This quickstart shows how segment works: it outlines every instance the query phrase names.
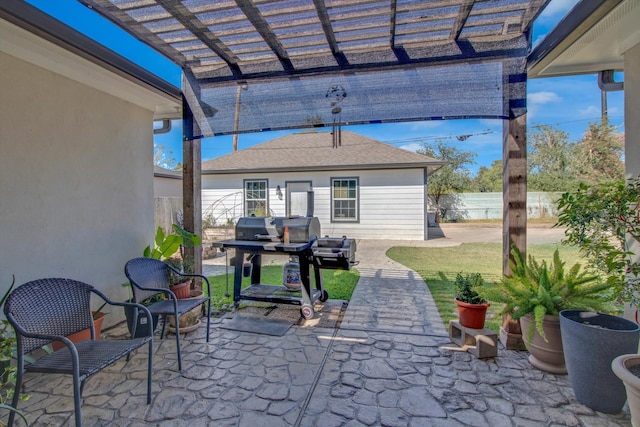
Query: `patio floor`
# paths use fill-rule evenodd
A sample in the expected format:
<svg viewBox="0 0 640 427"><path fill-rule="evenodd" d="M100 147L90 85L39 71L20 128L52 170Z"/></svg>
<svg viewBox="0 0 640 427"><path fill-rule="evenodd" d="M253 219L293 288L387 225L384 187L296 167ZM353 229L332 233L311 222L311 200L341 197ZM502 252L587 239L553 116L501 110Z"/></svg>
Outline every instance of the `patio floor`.
<svg viewBox="0 0 640 427"><path fill-rule="evenodd" d="M498 357L480 360L453 345L446 334L427 288L418 275L384 256L385 248L395 242L361 241L358 248L361 278L339 328L311 326L306 322L294 325L281 337L229 330L221 327L226 320L214 319L209 343L204 342L205 326L184 336L183 345L183 372L177 372L174 338L155 340L153 385L154 393L152 403L146 406L146 370L144 352L127 362L120 362L88 380L83 395L83 423L89 426L316 426L461 426L630 426L628 411L612 416L596 412L576 402L566 375L553 375L532 368L527 359L528 353L499 349ZM26 375L25 390L32 397L19 405L33 425L74 425L71 380L61 376ZM124 327L108 331L114 334L124 333ZM450 244L443 240L436 244Z"/></svg>

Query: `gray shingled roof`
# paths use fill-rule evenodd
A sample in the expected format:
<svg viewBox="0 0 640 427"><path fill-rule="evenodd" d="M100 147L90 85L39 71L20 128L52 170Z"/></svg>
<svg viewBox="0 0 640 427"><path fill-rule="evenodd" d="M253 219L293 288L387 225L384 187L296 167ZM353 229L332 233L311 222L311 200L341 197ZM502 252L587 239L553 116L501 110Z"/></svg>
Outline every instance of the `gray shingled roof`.
<svg viewBox="0 0 640 427"><path fill-rule="evenodd" d="M182 170L172 170L161 167L157 165L154 165L154 176L159 177L171 178L178 179L182 179Z"/></svg>
<svg viewBox="0 0 640 427"><path fill-rule="evenodd" d="M389 169L412 168L427 168L430 173L441 167L445 163L427 156L412 152L348 131L342 131L342 145L333 149L333 140L331 132L303 132L290 134L220 157L202 163L202 174L252 172L278 172L358 169Z"/></svg>

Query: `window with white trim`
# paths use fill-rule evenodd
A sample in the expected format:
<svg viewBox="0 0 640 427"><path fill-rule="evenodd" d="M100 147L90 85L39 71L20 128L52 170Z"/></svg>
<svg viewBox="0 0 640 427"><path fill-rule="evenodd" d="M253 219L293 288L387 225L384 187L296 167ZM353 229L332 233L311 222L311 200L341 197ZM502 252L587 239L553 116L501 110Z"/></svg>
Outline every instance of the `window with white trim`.
<svg viewBox="0 0 640 427"><path fill-rule="evenodd" d="M244 180L244 196L245 216L252 216L263 217L267 216L268 210L268 200L267 196L268 192L268 180Z"/></svg>
<svg viewBox="0 0 640 427"><path fill-rule="evenodd" d="M359 220L358 197L358 178L332 178L331 181L332 192L331 190L332 204L332 222L354 222Z"/></svg>

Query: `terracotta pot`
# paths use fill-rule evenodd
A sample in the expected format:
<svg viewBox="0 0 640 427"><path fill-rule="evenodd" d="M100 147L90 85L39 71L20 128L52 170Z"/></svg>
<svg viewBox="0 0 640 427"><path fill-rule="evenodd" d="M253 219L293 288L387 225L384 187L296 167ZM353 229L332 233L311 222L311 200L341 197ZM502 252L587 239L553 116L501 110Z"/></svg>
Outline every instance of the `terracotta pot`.
<svg viewBox="0 0 640 427"><path fill-rule="evenodd" d="M459 319L461 326L474 329L483 329L484 327L487 308L491 305L489 303L483 304L469 304L455 299L455 303L457 304L458 308Z"/></svg>
<svg viewBox="0 0 640 427"><path fill-rule="evenodd" d="M170 290L175 294L177 299L185 299L190 297L190 290L191 280L190 280L183 282L176 285L170 286Z"/></svg>
<svg viewBox="0 0 640 427"><path fill-rule="evenodd" d="M559 374L567 374L567 369L565 363L560 327L559 316L545 315L543 321L543 330L547 341L540 335L534 325L532 325L533 319L532 314L528 314L520 318L522 332L526 347L530 354L529 361L536 368L547 372ZM533 327L533 337L530 339L530 327Z"/></svg>
<svg viewBox="0 0 640 427"><path fill-rule="evenodd" d="M627 354L616 357L612 362L612 369L615 375L623 381L625 387L628 404L631 416L631 422L634 427L640 425L640 378L636 375L640 375L640 355L636 354ZM635 370L632 373L631 369Z"/></svg>
<svg viewBox="0 0 640 427"><path fill-rule="evenodd" d="M93 312L94 320L95 338L96 340L100 339L101 328L104 320L105 313L101 312ZM72 334L66 337L74 343L80 342L91 338L91 333L89 328L80 331ZM53 351L57 351L61 349L66 347L64 344L58 341L54 341L52 344Z"/></svg>

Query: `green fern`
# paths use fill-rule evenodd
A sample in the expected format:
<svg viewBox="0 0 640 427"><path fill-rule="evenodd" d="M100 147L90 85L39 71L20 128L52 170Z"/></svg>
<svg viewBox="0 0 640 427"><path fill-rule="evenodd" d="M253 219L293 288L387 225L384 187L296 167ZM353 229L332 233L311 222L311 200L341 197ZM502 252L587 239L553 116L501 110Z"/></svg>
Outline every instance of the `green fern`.
<svg viewBox="0 0 640 427"><path fill-rule="evenodd" d="M484 288L482 294L488 300L495 303L502 303L503 307L499 314L509 314L516 320L529 313L533 314L533 321L525 339L530 342L533 337L534 327L546 341L542 326L545 314L557 316L562 309L580 309L604 312L610 312L614 311L612 303L612 288L607 282L602 280L597 276L582 270L580 264L576 264L567 270L565 264L561 259L557 248L549 265L546 261L538 262L532 256L528 256L528 263L524 260L519 250L513 245L511 251L513 258L510 262L512 274L503 278L502 282Z"/></svg>

